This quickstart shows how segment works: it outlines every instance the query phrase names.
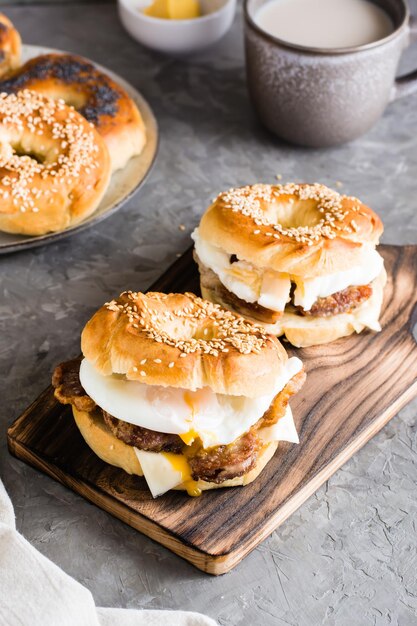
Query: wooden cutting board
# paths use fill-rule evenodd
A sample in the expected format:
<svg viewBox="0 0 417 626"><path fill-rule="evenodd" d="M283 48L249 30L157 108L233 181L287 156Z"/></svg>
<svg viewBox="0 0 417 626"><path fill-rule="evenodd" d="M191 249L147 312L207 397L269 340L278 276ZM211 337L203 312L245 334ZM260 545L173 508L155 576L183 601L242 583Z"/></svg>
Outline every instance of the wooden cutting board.
<svg viewBox="0 0 417 626"><path fill-rule="evenodd" d="M303 359L308 373L307 382L291 404L300 436L300 445L281 443L274 457L254 483L248 486L205 492L200 498L192 498L180 492L172 492L153 500L143 479L131 476L104 463L90 451L75 426L71 411L56 402L50 386L15 422L8 431L8 442L11 453L59 481L118 518L167 547L205 572L218 575L229 571L274 530L344 463L375 434L408 402L417 394L417 347L412 334L414 324L417 320L417 247L381 246L389 277L382 316L383 331L378 334L366 332L324 346L290 351ZM187 251L151 288L158 291L198 291L198 278L191 251ZM78 343L68 347L68 357L76 355Z"/></svg>

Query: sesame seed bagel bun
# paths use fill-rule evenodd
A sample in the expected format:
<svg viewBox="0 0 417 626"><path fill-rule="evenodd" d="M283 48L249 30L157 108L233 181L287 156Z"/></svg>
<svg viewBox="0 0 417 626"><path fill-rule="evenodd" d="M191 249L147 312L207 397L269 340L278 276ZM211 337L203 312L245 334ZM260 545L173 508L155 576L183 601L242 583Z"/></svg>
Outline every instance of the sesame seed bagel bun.
<svg viewBox="0 0 417 626"><path fill-rule="evenodd" d="M58 99L62 99L76 108L87 120L93 124L106 143L110 154L113 171L123 168L131 157L140 153L146 142L145 126L137 106L124 89L98 68L84 58L70 54L49 53L32 58L10 75L0 85L0 91L12 93L27 89Z"/></svg>
<svg viewBox="0 0 417 626"><path fill-rule="evenodd" d="M355 198L341 195L321 184L292 184L272 185L260 184L229 190L220 194L203 215L199 228L200 235L203 240L258 267L310 278L341 271L360 262L363 244L377 245L383 230L382 222L374 212Z"/></svg>
<svg viewBox="0 0 417 626"><path fill-rule="evenodd" d="M81 345L84 356L101 375L122 374L129 380L135 380L152 385L170 386L194 390L208 386L216 393L257 397L270 393L278 376L282 371L288 359L286 352L276 337L267 333L263 327L246 320L242 317L190 293L182 294L143 293L127 291L99 309L82 331Z"/></svg>
<svg viewBox="0 0 417 626"><path fill-rule="evenodd" d="M143 476L143 472L133 447L116 438L111 432L104 422L99 411L81 411L72 406L75 421L85 441L95 454L105 462L122 469L129 474ZM243 486L252 482L262 471L274 454L278 446L278 442L272 442L263 446L259 454L255 467L245 474L222 482L218 484L201 480L193 481L193 488L201 491L226 487ZM188 490L184 484L175 486L174 490Z"/></svg>
<svg viewBox="0 0 417 626"><path fill-rule="evenodd" d="M1 53L0 58L0 76L4 75L18 67L20 62L21 48L21 39L19 34L9 19L5 15L0 13L0 49Z"/></svg>
<svg viewBox="0 0 417 626"><path fill-rule="evenodd" d="M372 293L371 297L351 312L325 317L306 317L285 311L276 324L263 324L266 331L280 336L284 335L289 342L296 347L306 347L328 343L349 335L362 332L367 326L376 330L380 330L379 319L383 298L383 289L386 283L386 273L384 269L379 277L372 283ZM201 284L202 294L204 298L218 303L227 308L228 304L222 300L221 293L212 282L210 286Z"/></svg>
<svg viewBox="0 0 417 626"><path fill-rule="evenodd" d="M0 131L2 139L0 150L0 230L28 235L40 235L50 232L59 231L84 219L96 209L107 188L110 178L110 157L103 139L85 118L63 102L26 90L14 95L0 94Z"/></svg>

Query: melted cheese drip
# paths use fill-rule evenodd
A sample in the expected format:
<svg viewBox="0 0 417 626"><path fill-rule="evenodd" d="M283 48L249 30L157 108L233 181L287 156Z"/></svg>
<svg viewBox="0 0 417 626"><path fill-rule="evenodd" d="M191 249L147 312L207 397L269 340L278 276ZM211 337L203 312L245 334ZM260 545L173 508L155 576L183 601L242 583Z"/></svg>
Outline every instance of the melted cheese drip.
<svg viewBox="0 0 417 626"><path fill-rule="evenodd" d="M199 230L195 229L192 235L195 245L196 252L202 263L216 274L221 282L228 290L247 302L252 303L256 302L272 311L282 312L290 299L291 282L295 283L294 302L296 306L300 306L307 312L318 298L329 296L350 286L366 285L373 281L383 271L383 259L371 245L363 245L361 257L358 265L347 270L312 278L303 278L299 276L282 273L254 266L245 261L230 262L230 255L221 249L208 243L201 238Z"/></svg>

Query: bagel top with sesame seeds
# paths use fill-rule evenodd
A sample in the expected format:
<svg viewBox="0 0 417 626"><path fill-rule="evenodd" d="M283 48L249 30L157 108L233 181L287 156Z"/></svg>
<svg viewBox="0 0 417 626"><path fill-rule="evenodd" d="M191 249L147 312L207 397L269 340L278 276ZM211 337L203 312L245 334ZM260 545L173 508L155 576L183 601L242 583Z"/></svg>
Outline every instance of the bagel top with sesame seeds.
<svg viewBox="0 0 417 626"><path fill-rule="evenodd" d="M98 310L84 328L81 340L82 351L85 357L102 376L123 375L128 380L135 380L152 385L179 387L191 390L208 387L216 393L250 397L256 397L269 393L288 360L286 352L275 336L267 334L262 327L190 293L182 294L143 293L127 291Z"/></svg>
<svg viewBox="0 0 417 626"><path fill-rule="evenodd" d="M0 77L14 70L19 66L21 53L21 39L19 34L9 19L5 15L0 13Z"/></svg>
<svg viewBox="0 0 417 626"><path fill-rule="evenodd" d="M65 53L49 53L32 58L1 82L0 91L15 93L23 89L30 89L57 99L63 99L67 104L71 105L89 121L103 137L109 150L113 171L123 168L131 157L140 154L146 142L146 131L142 117L135 103L124 89L96 66L82 57Z"/></svg>
<svg viewBox="0 0 417 626"><path fill-rule="evenodd" d="M91 124L71 107L62 102L25 89L17 94L0 94L0 230L28 235L40 235L50 232L59 231L84 219L96 209L107 188L110 178L110 157L104 141Z"/></svg>
<svg viewBox="0 0 417 626"><path fill-rule="evenodd" d="M199 228L199 234L203 240L244 261L275 271L310 277L342 271L362 260L363 245L368 244L373 247L377 244L383 230L382 222L375 213L356 198L343 195L321 184L300 184L291 183L283 185L260 184L231 189L219 194L203 216Z"/></svg>

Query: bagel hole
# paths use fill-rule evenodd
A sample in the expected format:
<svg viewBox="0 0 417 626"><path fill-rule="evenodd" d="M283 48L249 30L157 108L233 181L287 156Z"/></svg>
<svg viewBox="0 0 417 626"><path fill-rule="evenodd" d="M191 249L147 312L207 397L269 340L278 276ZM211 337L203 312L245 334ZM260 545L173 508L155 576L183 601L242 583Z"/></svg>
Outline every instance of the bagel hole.
<svg viewBox="0 0 417 626"><path fill-rule="evenodd" d="M40 153L25 149L21 144L11 145L16 155L20 157L28 157L36 161L37 163L42 164L45 162L45 156Z"/></svg>
<svg viewBox="0 0 417 626"><path fill-rule="evenodd" d="M267 217L274 223L279 224L285 228L290 228L313 227L317 225L323 217L317 210L317 201L313 199L301 200L295 199L291 197L281 197L278 202L271 204L266 212Z"/></svg>
<svg viewBox="0 0 417 626"><path fill-rule="evenodd" d="M196 328L192 338L198 340L211 341L217 337L217 332L216 328L211 325L207 325L205 326Z"/></svg>
<svg viewBox="0 0 417 626"><path fill-rule="evenodd" d="M80 109L85 106L87 100L84 94L80 93L75 93L72 91L68 91L70 92L65 93L62 98L67 106L72 107L78 111Z"/></svg>
<svg viewBox="0 0 417 626"><path fill-rule="evenodd" d="M161 325L161 330L167 333L172 340L177 341L188 341L192 339L208 341L215 339L217 336L217 330L211 323L204 326L200 326L196 324L192 324L180 321L177 320L175 323L170 323L166 325L165 324Z"/></svg>
<svg viewBox="0 0 417 626"><path fill-rule="evenodd" d="M191 339L194 335L195 330L194 325L191 325L182 320L175 320L165 324L158 325L159 328L169 336L172 340L177 341L187 341Z"/></svg>

